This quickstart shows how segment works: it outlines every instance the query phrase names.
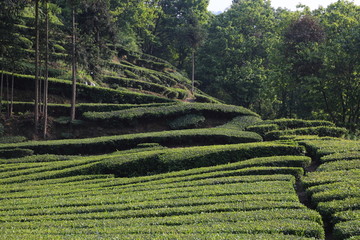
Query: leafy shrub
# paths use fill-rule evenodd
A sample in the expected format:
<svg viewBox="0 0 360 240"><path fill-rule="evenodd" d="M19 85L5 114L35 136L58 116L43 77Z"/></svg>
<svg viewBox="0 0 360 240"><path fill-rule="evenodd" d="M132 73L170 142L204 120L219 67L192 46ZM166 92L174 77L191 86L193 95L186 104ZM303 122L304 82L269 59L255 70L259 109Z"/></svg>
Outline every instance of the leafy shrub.
<svg viewBox="0 0 360 240"><path fill-rule="evenodd" d="M342 160L336 161L328 162L321 165L320 166L317 170L318 171L332 171L345 170L356 169L360 169L360 159L356 159L354 160L340 161Z"/></svg>
<svg viewBox="0 0 360 240"><path fill-rule="evenodd" d="M160 147L161 145L157 143L143 143L139 144L135 147L138 148L153 148Z"/></svg>
<svg viewBox="0 0 360 240"><path fill-rule="evenodd" d="M0 122L0 136L3 136L4 132L4 127Z"/></svg>
<svg viewBox="0 0 360 240"><path fill-rule="evenodd" d="M338 138L337 139L327 140L323 138L316 140L310 140L300 141L299 143L304 146L306 147L308 153L313 157L317 159L319 159L324 156L336 153L342 153L356 151L360 151L360 145L358 141L347 140Z"/></svg>
<svg viewBox="0 0 360 240"><path fill-rule="evenodd" d="M13 158L18 158L27 156L32 155L33 155L34 151L30 149L26 149L15 148L11 149L0 149L0 158L6 159Z"/></svg>
<svg viewBox="0 0 360 240"><path fill-rule="evenodd" d="M205 117L201 115L195 114L190 114L177 118L169 123L170 128L173 129L177 129L194 128L199 127L201 123L205 122Z"/></svg>
<svg viewBox="0 0 360 240"><path fill-rule="evenodd" d="M325 136L336 137L340 137L344 136L347 132L347 129L343 128L335 127L309 127L307 128L298 128L289 130L277 131L272 131L265 134L265 139L270 140L274 140L278 139L283 135L317 135L321 137Z"/></svg>
<svg viewBox="0 0 360 240"><path fill-rule="evenodd" d="M5 137L0 137L0 144L9 143L18 143L27 141L27 138L23 136L9 136Z"/></svg>
<svg viewBox="0 0 360 240"><path fill-rule="evenodd" d="M279 128L279 126L275 124L262 124L264 125L260 125L250 126L245 129L248 131L250 131L255 132L262 136L265 136L266 133L272 131L278 130Z"/></svg>
<svg viewBox="0 0 360 240"><path fill-rule="evenodd" d="M358 219L356 220L348 221L340 223L337 223L334 228L334 235L335 239L340 239L338 240L346 239L356 236L360 238L360 219Z"/></svg>
<svg viewBox="0 0 360 240"><path fill-rule="evenodd" d="M194 103L190 104L179 104L167 106L153 107L142 108L138 108L108 112L87 112L82 115L87 119L94 121L102 121L113 122L117 123L120 121L125 121L130 122L142 118L148 120L152 120L167 117L175 117L182 116L188 114L200 114L212 116L216 116L220 113L224 116L234 117L236 116L243 115L258 116L257 114L245 108L237 106L218 104L205 104Z"/></svg>
<svg viewBox="0 0 360 240"><path fill-rule="evenodd" d="M230 129L237 130L244 130L249 126L254 125L254 124L262 121L259 117L255 116L238 116L240 117L236 117L229 122L223 125L217 127L220 128Z"/></svg>
<svg viewBox="0 0 360 240"><path fill-rule="evenodd" d="M78 99L82 99L89 102L104 103L129 103L133 104L154 103L159 103L170 102L174 101L166 98L145 94L128 91L120 91L112 89L106 88L101 87L89 86L85 84L78 83L77 88ZM71 96L71 81L55 79L56 78L49 78L49 94L59 95L70 98ZM33 87L34 76L26 75L15 74L15 88L20 89L29 90L33 90L34 86ZM7 74L12 74L10 73L4 73Z"/></svg>
<svg viewBox="0 0 360 240"><path fill-rule="evenodd" d="M197 147L182 149L171 149L163 151L155 151L124 157L114 158L102 162L94 166L93 170L96 173L109 173L124 177L129 176L146 175L150 173L157 173L173 171L210 166L240 161L254 157L279 156L295 154L299 155L302 153L302 149L298 147L294 146L272 143L252 143L248 144L242 144L205 147ZM253 171L252 174L256 174L256 171L262 172L263 170L269 171L270 169L263 168L265 169L258 169Z"/></svg>
<svg viewBox="0 0 360 240"><path fill-rule="evenodd" d="M112 152L119 150L135 148L138 144L145 143L158 143L164 146L203 145L222 144L249 142L258 142L263 140L258 134L251 132L233 131L219 128L217 129L196 129L169 131L122 135L118 136L103 137L82 139L62 140L30 142L14 144L8 144L0 145L0 148L15 148L13 147L33 149L38 154L47 154L51 153L56 154L66 154L70 155L85 154L94 154Z"/></svg>
<svg viewBox="0 0 360 240"><path fill-rule="evenodd" d="M337 153L325 156L321 158L321 162L326 163L324 162L329 162L342 160L342 161L346 160L350 160L359 159L360 161L360 151L356 152L353 152L349 151L351 152Z"/></svg>
<svg viewBox="0 0 360 240"><path fill-rule="evenodd" d="M202 94L195 93L196 100L194 101L201 103L220 103L220 101L212 97Z"/></svg>
<svg viewBox="0 0 360 240"><path fill-rule="evenodd" d="M274 124L278 125L281 130L292 129L298 128L317 127L322 126L335 127L335 124L331 122L327 121L317 120L312 120L294 119L288 119L282 118L284 119L266 120L260 124Z"/></svg>

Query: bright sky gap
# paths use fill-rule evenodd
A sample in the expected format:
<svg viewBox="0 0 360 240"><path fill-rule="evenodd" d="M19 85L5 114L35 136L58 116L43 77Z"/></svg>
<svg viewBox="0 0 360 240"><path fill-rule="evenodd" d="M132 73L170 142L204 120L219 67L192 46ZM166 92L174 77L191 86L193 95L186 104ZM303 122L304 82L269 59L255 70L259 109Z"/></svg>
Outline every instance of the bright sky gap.
<svg viewBox="0 0 360 240"><path fill-rule="evenodd" d="M332 3L338 1L336 0L315 0L317 1L311 0L272 0L271 2L273 7L276 8L280 7L282 8L286 8L292 10L296 10L296 6L300 3L310 7L313 10L321 6L325 7ZM231 6L232 0L210 0L210 4L209 5L208 10L215 13L222 12ZM354 4L360 5L360 0L354 0Z"/></svg>

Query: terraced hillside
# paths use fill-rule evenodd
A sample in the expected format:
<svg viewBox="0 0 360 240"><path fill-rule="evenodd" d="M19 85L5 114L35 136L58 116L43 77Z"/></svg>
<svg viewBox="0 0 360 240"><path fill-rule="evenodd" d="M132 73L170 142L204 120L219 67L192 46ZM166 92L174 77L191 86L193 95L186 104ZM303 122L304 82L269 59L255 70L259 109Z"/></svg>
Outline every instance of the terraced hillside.
<svg viewBox="0 0 360 240"><path fill-rule="evenodd" d="M1 104L1 111L14 114L11 118L2 117L0 125L0 239L257 239L360 239L359 191L360 143L343 139L347 131L327 121L309 121L297 119L280 119L263 121L259 115L243 107L222 104L215 99L197 90L192 94L190 81L165 61L147 55L121 50L105 70L101 82L87 77L80 78L77 94L76 121L69 121L71 89L67 68L52 69L49 84L49 140L43 141L33 135L33 105L34 76L1 71L8 97L14 86L14 96ZM31 69L22 73L31 74ZM34 138L39 141L28 141Z"/></svg>
<svg viewBox="0 0 360 240"><path fill-rule="evenodd" d="M211 104L189 104L183 103L139 108L129 104L123 111L120 105L84 105L77 110L83 113L83 121L112 128L124 126L136 128L143 120L168 123L168 131L140 133L91 138L44 141L26 141L22 138L2 137L0 147L0 176L1 206L0 215L1 239L235 239L356 239L360 237L359 214L359 142L341 139L346 131L328 122L285 119L264 122L254 113L241 107ZM216 123L212 120L213 126L201 125L215 117L222 120Z"/></svg>

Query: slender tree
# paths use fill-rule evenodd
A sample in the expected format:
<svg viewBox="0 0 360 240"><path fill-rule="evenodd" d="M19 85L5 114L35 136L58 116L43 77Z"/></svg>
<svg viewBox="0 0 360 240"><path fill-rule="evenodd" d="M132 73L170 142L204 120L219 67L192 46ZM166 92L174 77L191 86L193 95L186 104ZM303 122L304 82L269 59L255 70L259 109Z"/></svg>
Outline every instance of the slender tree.
<svg viewBox="0 0 360 240"><path fill-rule="evenodd" d="M76 71L77 73L76 64L76 6L75 1L72 1L72 89L71 108L71 121L75 120L76 106Z"/></svg>
<svg viewBox="0 0 360 240"><path fill-rule="evenodd" d="M39 132L38 131L39 123L39 0L35 0L35 98L34 113L35 133Z"/></svg>
<svg viewBox="0 0 360 240"><path fill-rule="evenodd" d="M0 88L0 117L2 113L2 108L3 92L3 88L4 74L2 69L1 73L1 77Z"/></svg>
<svg viewBox="0 0 360 240"><path fill-rule="evenodd" d="M48 4L48 0L44 0L45 10L45 70L44 95L43 93L44 98L43 103L44 101L44 117L43 134L43 138L46 139L47 137L48 117L48 74L49 54L49 17Z"/></svg>

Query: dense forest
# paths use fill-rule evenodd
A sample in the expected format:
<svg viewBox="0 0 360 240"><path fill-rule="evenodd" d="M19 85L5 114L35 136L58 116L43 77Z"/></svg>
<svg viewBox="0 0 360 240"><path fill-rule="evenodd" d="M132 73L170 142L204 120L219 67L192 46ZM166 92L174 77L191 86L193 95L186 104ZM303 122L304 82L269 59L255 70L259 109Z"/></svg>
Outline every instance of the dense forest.
<svg viewBox="0 0 360 240"><path fill-rule="evenodd" d="M137 52L154 56L166 60L193 80L196 87L226 103L244 106L267 118L294 117L313 119L330 120L355 132L360 126L360 7L349 1L341 0L328 6L311 11L308 7L300 5L297 11L271 8L271 1L257 0L234 0L231 8L219 15L214 15L207 10L208 0L50 0L36 1L22 0L2 0L0 8L0 48L1 70L25 74L53 76L96 84L102 83L109 61L123 52ZM3 92L5 78L1 77L1 100L5 99Z"/></svg>

